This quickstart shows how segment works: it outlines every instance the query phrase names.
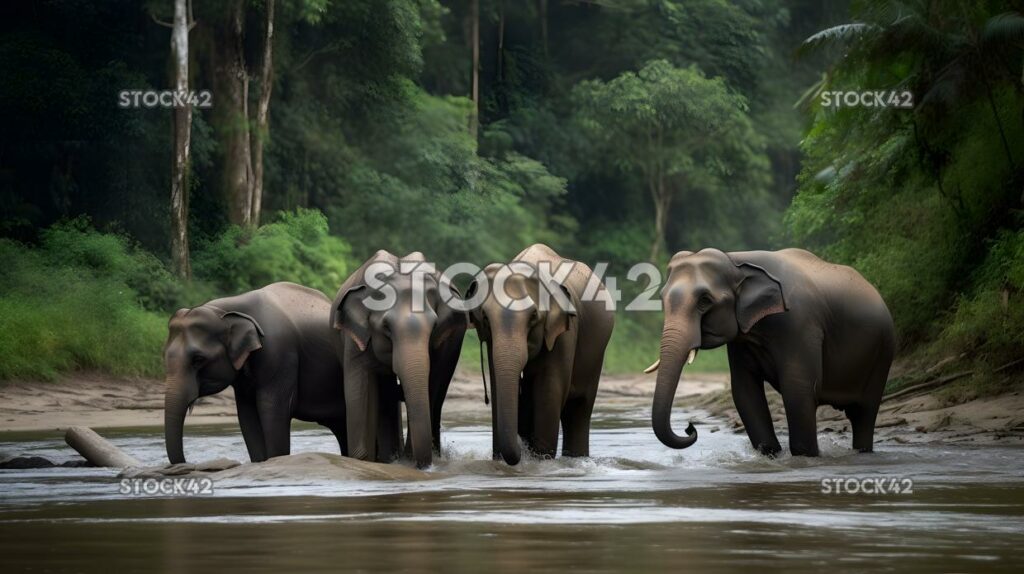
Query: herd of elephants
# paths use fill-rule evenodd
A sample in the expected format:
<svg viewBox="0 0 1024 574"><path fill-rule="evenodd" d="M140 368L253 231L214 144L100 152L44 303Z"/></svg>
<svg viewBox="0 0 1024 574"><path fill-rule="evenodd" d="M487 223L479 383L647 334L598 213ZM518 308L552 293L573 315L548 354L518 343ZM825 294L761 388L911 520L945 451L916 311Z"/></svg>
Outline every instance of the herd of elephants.
<svg viewBox="0 0 1024 574"><path fill-rule="evenodd" d="M165 442L170 463L184 462L183 429L186 414L197 399L234 387L239 425L252 462L289 454L291 419L320 423L334 432L343 455L384 463L410 456L420 468L429 466L440 449L442 407L459 358L466 329L475 329L488 348L494 456L513 466L521 460L523 445L537 457L555 457L561 428L563 456L589 456L590 421L614 318L607 290L587 265L564 259L546 245L532 245L513 260L530 267L568 262L573 268L556 286L563 292L549 305L537 305L546 286L536 274L516 273L504 278L504 294L528 304L512 306L491 292L474 308L460 311L441 295L441 288L454 289L441 273L421 273L420 304L415 303L416 274L402 271L401 262L424 262L422 253L401 258L380 250L343 282L333 302L318 291L288 282L176 311L170 320L166 347ZM692 362L698 350L727 346L733 400L754 449L771 457L781 451L765 394L765 381L783 396L792 455L817 456L816 409L826 404L844 411L851 424L853 449L871 451L875 421L895 348L893 320L878 291L852 268L826 262L804 250L733 252L705 249L696 253L681 251L672 257L661 293L664 321L659 359L647 372L658 370L652 413L653 432L664 445L681 450L695 443L698 434L691 423L683 436L673 431L670 420L674 395L685 363ZM399 269L382 280L394 294L390 307L368 304L383 288L369 277L368 267L383 262ZM492 280L504 265L491 264L482 271ZM408 432L403 440L401 402L405 403ZM596 281L597 295L584 297L587 284ZM474 297L478 279L467 288L466 299Z"/></svg>

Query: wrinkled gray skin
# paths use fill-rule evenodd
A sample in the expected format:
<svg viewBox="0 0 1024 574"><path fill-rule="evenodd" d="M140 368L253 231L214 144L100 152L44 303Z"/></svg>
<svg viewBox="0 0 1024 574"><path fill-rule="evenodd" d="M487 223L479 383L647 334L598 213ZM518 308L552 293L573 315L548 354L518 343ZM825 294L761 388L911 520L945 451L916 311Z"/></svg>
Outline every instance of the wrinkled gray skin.
<svg viewBox="0 0 1024 574"><path fill-rule="evenodd" d="M211 395L233 385L240 427L251 459L256 462L290 453L290 422L292 418L321 424L334 431L343 455L347 453L344 401L340 367L332 345L333 333L326 321L330 311L330 301L320 292L295 284L282 282L236 296L217 299L191 309L181 309L172 316L164 352L166 376L165 403L165 444L170 463L185 462L182 441L184 419L189 408L200 397Z"/></svg>
<svg viewBox="0 0 1024 574"><path fill-rule="evenodd" d="M400 401L405 400L409 431L409 449L419 468L430 466L434 452L439 452L441 409L455 370L468 322L465 312L457 312L441 300L438 288L443 278L437 272L425 275L425 306L420 312L414 308L412 274L398 272L381 280L395 289L396 303L391 309L381 311L371 310L363 303L366 298L381 299L381 293L367 285L366 269L375 262L387 262L399 271L399 259L383 249L366 261L340 288L331 308L329 324L336 330L333 337L337 355L342 364L347 411L349 453L354 458L389 462L400 456L402 443ZM401 261L424 262L422 254L416 252L403 257Z"/></svg>
<svg viewBox="0 0 1024 574"><path fill-rule="evenodd" d="M875 420L895 348L893 319L879 293L854 269L825 262L808 251L796 249L726 253L711 248L695 253L681 251L672 258L662 295L665 317L652 417L654 430L661 442L672 448L687 448L697 440L691 424L686 437L675 435L670 424L672 402L683 366L691 349L711 349L727 344L734 402L754 448L771 457L781 450L770 415L763 384L766 380L783 398L789 431L790 452L794 455L817 456L816 409L823 403L844 411L852 424L854 449L864 452L872 451Z"/></svg>
<svg viewBox="0 0 1024 574"><path fill-rule="evenodd" d="M488 296L480 306L469 313L481 340L487 343L492 394L493 454L513 466L521 459L519 437L523 438L531 451L542 457L555 457L561 422L563 433L562 456L589 456L590 423L605 351L614 325L614 312L605 309L603 301L609 296L602 283L595 301L579 301L593 272L585 264L573 262L573 271L560 287L573 304L574 311L563 309L552 298L550 311L540 311L537 306L541 287L536 273L531 279L515 273L505 284L506 293L516 300L528 294L534 303L530 308L518 312L505 309L494 296L494 277L502 265L490 264L484 271L491 286ZM527 248L513 259L536 267L542 261L552 261L552 273L563 259L549 247L537 244ZM478 288L475 282L467 291L467 299L471 299Z"/></svg>

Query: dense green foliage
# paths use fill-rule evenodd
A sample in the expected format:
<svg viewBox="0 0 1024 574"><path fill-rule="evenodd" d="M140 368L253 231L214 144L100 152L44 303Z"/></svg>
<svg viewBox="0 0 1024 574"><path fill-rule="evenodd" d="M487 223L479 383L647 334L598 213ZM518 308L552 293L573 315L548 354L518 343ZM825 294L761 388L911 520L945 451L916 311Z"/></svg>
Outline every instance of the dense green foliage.
<svg viewBox="0 0 1024 574"><path fill-rule="evenodd" d="M194 280L182 283L168 274L171 113L166 108L117 108L118 91L168 86L168 2L53 0L40 4L8 3L0 13L0 229L3 263L0 377L47 376L79 367L152 375L159 367L153 351L166 316L176 308L280 280L294 280L331 294L357 264L381 247L400 254L419 250L438 263L506 261L530 243L541 242L591 265L606 261L627 302L647 286L624 277L631 264L710 246L728 250L802 246L861 271L878 286L896 317L904 353L930 361L963 353L987 372L1018 358L1024 337L1021 210L1024 152L1024 20L1010 2L811 2L804 0L606 0L599 2L479 1L479 20L471 19L471 2L428 0L291 0L277 3L269 123L264 133L238 112L225 91L230 44L225 15L239 1L245 15L242 55L253 72L261 61L264 1L226 0L197 3L191 41L191 86L213 91L213 109L194 109L189 180L189 227ZM264 226L251 228L229 226L227 185L233 138L245 126L265 143ZM657 356L661 314L620 312L606 366L609 371L636 372ZM912 92L915 108L824 108L818 95L829 90L892 90ZM479 27L479 100L474 103L471 34ZM722 369L726 363L721 353L704 356L695 366ZM254 110L263 86L255 72L246 104ZM478 361L470 336L465 355Z"/></svg>
<svg viewBox="0 0 1024 574"><path fill-rule="evenodd" d="M43 229L37 246L30 247L8 239L0 239L0 373L0 378L51 378L68 370L91 369L117 374L159 376L162 372L161 348L166 337L166 323L172 310L197 304L217 296L257 288L275 281L294 281L333 293L337 284L353 268L345 242L328 234L325 219L318 211L281 212L279 220L251 232L232 227L196 251L196 279L186 284L168 273L165 264L121 234L96 232L84 217Z"/></svg>
<svg viewBox="0 0 1024 574"><path fill-rule="evenodd" d="M950 357L949 368L971 368L987 372L1020 358L1024 344L1022 255L1024 184L1024 67L1021 48L1024 37L1024 17L1010 13L1012 2L959 5L949 4L858 2L853 8L854 25L828 29L810 38L809 48L833 43L844 55L816 88L819 92L871 88L911 92L916 102L913 110L868 107L826 108L810 100L814 122L802 144L806 155L798 193L786 216L794 239L829 258L853 265L877 285L893 311L905 350L916 350L929 362Z"/></svg>
<svg viewBox="0 0 1024 574"><path fill-rule="evenodd" d="M131 246L124 238L90 231L81 220L51 228L43 233L38 248L32 249L10 240L0 240L0 267L3 280L0 287L0 378L32 377L51 378L62 372L74 369L96 369L118 374L158 375L161 367L160 350L165 335L166 319L146 309L151 306L171 303L181 296L175 280L153 256Z"/></svg>
<svg viewBox="0 0 1024 574"><path fill-rule="evenodd" d="M280 212L276 221L254 229L245 229L235 226L228 227L223 234L200 246L194 257L194 271L197 278L211 282L218 293L231 294L252 290L277 281L291 281L331 294L358 265L351 262L350 249L342 239L328 234L327 219L318 211L300 209L295 212Z"/></svg>

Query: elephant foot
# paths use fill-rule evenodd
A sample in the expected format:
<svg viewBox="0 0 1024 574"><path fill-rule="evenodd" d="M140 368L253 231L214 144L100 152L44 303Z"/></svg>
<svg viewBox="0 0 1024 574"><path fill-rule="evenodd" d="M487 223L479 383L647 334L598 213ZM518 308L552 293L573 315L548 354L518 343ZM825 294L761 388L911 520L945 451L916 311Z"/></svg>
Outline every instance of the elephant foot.
<svg viewBox="0 0 1024 574"><path fill-rule="evenodd" d="M773 444L761 444L754 448L761 454L769 458L776 458L781 452L781 446L777 443Z"/></svg>

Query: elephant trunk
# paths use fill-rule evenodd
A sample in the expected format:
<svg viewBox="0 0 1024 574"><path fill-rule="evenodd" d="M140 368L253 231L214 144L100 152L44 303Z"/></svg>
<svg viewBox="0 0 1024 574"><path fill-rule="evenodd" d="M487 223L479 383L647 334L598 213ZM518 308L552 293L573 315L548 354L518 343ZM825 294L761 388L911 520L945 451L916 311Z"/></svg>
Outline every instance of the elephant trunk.
<svg viewBox="0 0 1024 574"><path fill-rule="evenodd" d="M429 393L430 364L429 349L429 333L414 341L406 342L396 342L393 353L393 364L401 384L405 400L413 455L418 468L424 468L432 465L432 432L431 409Z"/></svg>
<svg viewBox="0 0 1024 574"><path fill-rule="evenodd" d="M520 377L527 360L527 349L524 341L498 337L492 344L489 354L493 363L495 391L494 395L496 418L494 431L497 435L497 447L504 461L510 465L517 465L521 458L518 425L518 405Z"/></svg>
<svg viewBox="0 0 1024 574"><path fill-rule="evenodd" d="M687 322L667 316L662 335L660 357L652 413L652 426L657 437L666 446L676 449L683 449L695 444L698 434L691 423L686 430L686 437L678 436L671 427L671 414L674 397L685 362L691 360L700 344L699 327L699 316Z"/></svg>
<svg viewBox="0 0 1024 574"><path fill-rule="evenodd" d="M183 430L185 417L189 407L198 397L198 384L194 376L190 375L185 377L168 374L165 380L165 430L165 445L168 458L171 464L184 463L185 459L183 451Z"/></svg>

